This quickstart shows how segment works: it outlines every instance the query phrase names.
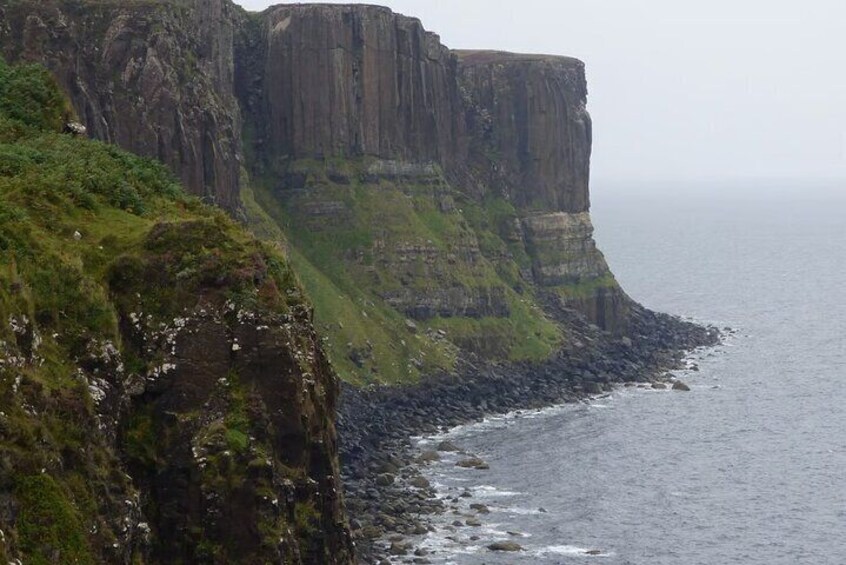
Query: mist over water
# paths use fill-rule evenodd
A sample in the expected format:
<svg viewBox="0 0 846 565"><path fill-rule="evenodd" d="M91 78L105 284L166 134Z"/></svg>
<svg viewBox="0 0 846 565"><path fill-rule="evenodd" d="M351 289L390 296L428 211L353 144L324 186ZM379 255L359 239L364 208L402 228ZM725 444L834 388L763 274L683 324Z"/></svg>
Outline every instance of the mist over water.
<svg viewBox="0 0 846 565"><path fill-rule="evenodd" d="M738 329L725 346L698 354L699 371L682 375L692 393L625 389L591 403L490 421L450 432L451 439L481 456L492 466L489 472L458 470L449 459L433 468L431 478L451 497L469 488L474 496L460 503L483 502L492 509L481 528L459 527L452 541L439 534L429 540L432 561L462 564L531 563L578 563L695 565L750 564L843 564L846 560L846 326L846 224L843 220L846 198L832 186L811 187L777 185L667 191L631 190L594 186L594 218L598 241L619 281L632 297L653 308ZM520 554L494 554L485 548L492 540L515 540L526 549ZM602 556L585 556L588 549L602 550Z"/></svg>

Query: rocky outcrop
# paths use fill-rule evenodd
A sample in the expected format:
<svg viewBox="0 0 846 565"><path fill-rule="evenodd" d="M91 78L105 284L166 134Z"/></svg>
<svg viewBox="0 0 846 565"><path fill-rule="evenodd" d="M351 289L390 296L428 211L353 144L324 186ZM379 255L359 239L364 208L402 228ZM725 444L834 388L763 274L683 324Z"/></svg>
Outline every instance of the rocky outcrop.
<svg viewBox="0 0 846 565"><path fill-rule="evenodd" d="M592 138L592 123L586 108L587 89L583 62L572 58L540 55L525 55L488 51L456 51L459 61L459 82L466 108L470 142L470 158L480 177L492 190L505 195L519 208L534 211L580 213L589 210L589 168Z"/></svg>
<svg viewBox="0 0 846 565"><path fill-rule="evenodd" d="M588 213L573 213L558 212L550 214L528 215L521 220L526 244L534 260L533 271L534 280L539 284L545 286L564 285L599 279L609 275L609 270L603 256L598 250L593 239L593 227Z"/></svg>
<svg viewBox="0 0 846 565"><path fill-rule="evenodd" d="M510 312L503 287L483 287L469 288L459 287L423 290L407 288L397 291L390 291L382 294L386 302L411 318L419 320L426 320L438 317L450 318L455 317L477 318L492 317L507 317Z"/></svg>
<svg viewBox="0 0 846 565"><path fill-rule="evenodd" d="M567 307L577 310L602 328L615 333L626 333L631 302L619 288L593 238L593 228L589 214L589 175L592 138L592 122L586 107L587 91L584 64L573 58L543 55L525 55L492 51L456 51L459 62L459 82L465 106L468 134L468 161L472 176L495 194L504 196L517 207L520 229L517 235L531 259L531 281L542 288L553 290L547 294Z"/></svg>
<svg viewBox="0 0 846 565"><path fill-rule="evenodd" d="M169 165L190 191L234 213L239 206L241 118L234 94L234 34L241 11L229 0L192 0L185 2L74 2L50 0L35 2L16 2L0 4L0 49L7 60L43 63L51 70L92 136Z"/></svg>
<svg viewBox="0 0 846 565"><path fill-rule="evenodd" d="M142 507L153 528L152 562L178 562L219 561L244 563L269 560L280 563L346 563L350 554L340 490L333 421L338 390L334 376L311 328L307 310L283 319L247 311L233 312L205 310L179 320L163 341L173 350L146 347L148 354L156 354L165 370L136 391L132 414L126 440L132 473L146 503ZM157 441L139 450L139 429L145 428Z"/></svg>

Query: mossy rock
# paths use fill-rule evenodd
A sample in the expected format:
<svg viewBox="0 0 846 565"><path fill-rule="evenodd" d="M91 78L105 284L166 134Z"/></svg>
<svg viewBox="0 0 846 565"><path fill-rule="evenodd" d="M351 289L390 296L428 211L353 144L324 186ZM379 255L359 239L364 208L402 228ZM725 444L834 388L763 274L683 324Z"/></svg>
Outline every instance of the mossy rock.
<svg viewBox="0 0 846 565"><path fill-rule="evenodd" d="M19 509L16 525L21 550L28 563L40 564L69 563L86 564L95 562L90 549L85 529L78 511L60 486L48 474L43 474L20 478L16 483L14 493Z"/></svg>

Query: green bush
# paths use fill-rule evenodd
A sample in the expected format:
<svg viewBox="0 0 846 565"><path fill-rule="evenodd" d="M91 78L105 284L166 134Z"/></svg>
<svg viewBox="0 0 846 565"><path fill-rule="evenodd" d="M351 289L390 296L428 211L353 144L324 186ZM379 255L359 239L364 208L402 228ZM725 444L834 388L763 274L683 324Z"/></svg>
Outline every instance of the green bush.
<svg viewBox="0 0 846 565"><path fill-rule="evenodd" d="M37 65L25 65L11 67L0 60L0 114L10 119L18 121L28 126L49 131L57 131L61 129L66 118L70 117L71 111L69 106L54 80L46 69Z"/></svg>
<svg viewBox="0 0 846 565"><path fill-rule="evenodd" d="M28 557L26 562L38 565L57 563L93 563L84 528L76 509L56 482L48 475L42 474L19 479L16 484L15 495L20 508L17 527L22 553Z"/></svg>

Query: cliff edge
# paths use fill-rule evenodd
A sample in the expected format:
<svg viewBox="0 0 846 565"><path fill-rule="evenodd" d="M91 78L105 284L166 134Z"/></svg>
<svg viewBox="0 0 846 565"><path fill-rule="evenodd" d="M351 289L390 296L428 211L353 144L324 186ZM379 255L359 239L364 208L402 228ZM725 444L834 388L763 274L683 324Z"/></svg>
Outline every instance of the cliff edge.
<svg viewBox="0 0 846 565"><path fill-rule="evenodd" d="M351 563L352 549L341 494L335 423L338 382L312 326L312 311L284 257L271 246L260 242L220 212L185 195L165 167L104 144L58 133L71 110L46 70L38 66L8 67L0 61L0 556L5 562L46 563Z"/></svg>

